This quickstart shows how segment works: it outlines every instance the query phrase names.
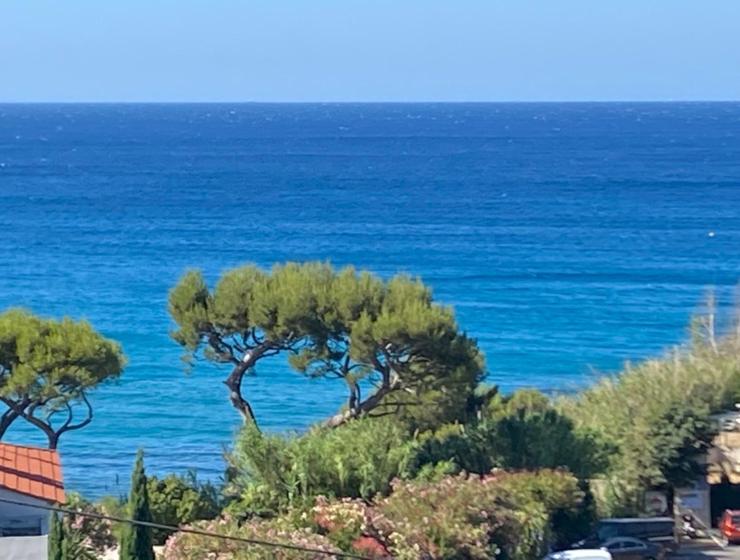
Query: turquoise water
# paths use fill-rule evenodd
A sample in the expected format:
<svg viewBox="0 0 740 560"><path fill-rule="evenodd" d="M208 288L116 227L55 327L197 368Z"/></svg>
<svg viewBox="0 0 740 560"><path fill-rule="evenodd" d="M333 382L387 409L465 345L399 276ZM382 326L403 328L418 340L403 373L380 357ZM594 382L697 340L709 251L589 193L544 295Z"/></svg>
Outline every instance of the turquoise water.
<svg viewBox="0 0 740 560"><path fill-rule="evenodd" d="M526 385L567 391L593 378L593 371L614 371L624 361L652 355L684 339L687 320L711 288L724 308L732 304L740 272L740 104L251 105L0 105L0 307L23 305L45 315L85 317L107 335L121 341L131 363L120 381L94 393L95 420L88 428L62 438L62 453L68 487L94 495L119 492L125 486L137 447L145 448L152 471L198 469L202 476L217 477L223 470L222 453L238 424L220 381L226 373L202 364L190 375L183 373L179 348L168 338L167 291L186 267L201 266L212 279L225 269L251 260L265 266L283 260L330 259L338 265L353 263L387 276L401 270L423 276L440 300L455 306L462 326L479 341L488 356L489 380L509 390ZM336 384L307 381L274 362L248 381L248 390L261 423L272 430L300 429L336 410L344 393ZM28 431L15 431L15 440L32 441Z"/></svg>

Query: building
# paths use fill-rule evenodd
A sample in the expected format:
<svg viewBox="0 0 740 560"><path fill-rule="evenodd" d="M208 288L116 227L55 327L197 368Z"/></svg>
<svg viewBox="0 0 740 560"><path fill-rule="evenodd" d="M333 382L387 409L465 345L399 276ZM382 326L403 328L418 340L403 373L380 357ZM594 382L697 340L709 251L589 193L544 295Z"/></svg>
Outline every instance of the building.
<svg viewBox="0 0 740 560"><path fill-rule="evenodd" d="M700 524L708 526L715 525L724 509L740 509L740 409L715 416L717 434L706 458L706 476L696 481L692 487L676 489L676 506L681 513L691 513Z"/></svg>
<svg viewBox="0 0 740 560"><path fill-rule="evenodd" d="M19 560L47 558L47 538L50 522L50 512L37 506L45 507L64 503L65 499L61 466L58 451L45 449L0 443L0 560Z"/></svg>

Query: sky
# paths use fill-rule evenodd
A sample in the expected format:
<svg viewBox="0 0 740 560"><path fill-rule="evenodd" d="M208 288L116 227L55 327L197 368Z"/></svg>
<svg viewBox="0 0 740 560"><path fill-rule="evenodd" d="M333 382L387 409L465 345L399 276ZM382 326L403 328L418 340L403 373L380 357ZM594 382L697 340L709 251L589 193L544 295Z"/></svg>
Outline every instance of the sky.
<svg viewBox="0 0 740 560"><path fill-rule="evenodd" d="M740 0L112 0L0 0L0 102L226 101L522 101L703 100L740 100Z"/></svg>

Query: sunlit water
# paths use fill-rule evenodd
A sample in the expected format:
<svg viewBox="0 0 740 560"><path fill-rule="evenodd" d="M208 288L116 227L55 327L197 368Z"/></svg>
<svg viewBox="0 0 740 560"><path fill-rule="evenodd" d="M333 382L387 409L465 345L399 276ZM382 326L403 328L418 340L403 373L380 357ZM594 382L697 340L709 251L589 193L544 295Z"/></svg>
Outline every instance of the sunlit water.
<svg viewBox="0 0 740 560"><path fill-rule="evenodd" d="M218 477L223 470L222 452L239 424L220 382L225 373L200 363L189 377L183 372L180 349L168 338L167 291L186 267L201 266L212 280L222 270L251 260L265 266L277 261L319 259L367 267L385 276L401 271L421 275L441 301L455 306L462 327L479 340L488 357L489 381L509 390L525 385L568 391L591 379L593 370L615 371L623 361L652 355L683 339L688 319L711 288L727 309L740 275L740 104L640 104L400 105L0 105L0 306L23 305L45 315L85 317L107 335L121 341L131 363L120 381L94 392L95 421L85 430L63 436L62 453L68 487L94 495L123 491L137 447L145 448L150 469L159 472L195 468L205 477ZM337 384L306 381L276 361L248 380L247 390L262 424L272 430L301 429L337 409L344 393ZM13 434L16 441L36 441L24 430Z"/></svg>

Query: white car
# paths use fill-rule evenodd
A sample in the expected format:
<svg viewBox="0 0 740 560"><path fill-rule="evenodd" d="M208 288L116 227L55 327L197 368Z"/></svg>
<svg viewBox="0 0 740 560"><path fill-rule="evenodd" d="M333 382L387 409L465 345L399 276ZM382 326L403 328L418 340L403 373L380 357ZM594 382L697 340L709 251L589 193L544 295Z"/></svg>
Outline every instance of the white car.
<svg viewBox="0 0 740 560"><path fill-rule="evenodd" d="M547 556L544 560L613 560L611 555L608 551L601 549L575 549L573 550L569 550L553 553Z"/></svg>

